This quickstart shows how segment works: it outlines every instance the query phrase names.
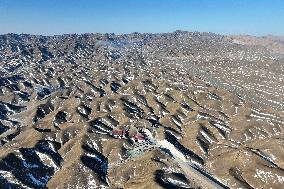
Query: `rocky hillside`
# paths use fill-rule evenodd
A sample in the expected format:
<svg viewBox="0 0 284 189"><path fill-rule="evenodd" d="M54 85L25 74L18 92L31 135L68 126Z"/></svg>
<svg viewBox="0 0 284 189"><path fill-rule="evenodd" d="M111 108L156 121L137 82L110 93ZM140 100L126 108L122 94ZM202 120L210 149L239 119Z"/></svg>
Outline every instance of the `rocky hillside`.
<svg viewBox="0 0 284 189"><path fill-rule="evenodd" d="M62 35L58 36L42 36L7 34L0 37L0 188L156 188L282 188L284 184L284 148L283 59L265 46L240 44L230 37L209 33L175 31L174 33L146 34L134 33L125 35L105 34Z"/></svg>

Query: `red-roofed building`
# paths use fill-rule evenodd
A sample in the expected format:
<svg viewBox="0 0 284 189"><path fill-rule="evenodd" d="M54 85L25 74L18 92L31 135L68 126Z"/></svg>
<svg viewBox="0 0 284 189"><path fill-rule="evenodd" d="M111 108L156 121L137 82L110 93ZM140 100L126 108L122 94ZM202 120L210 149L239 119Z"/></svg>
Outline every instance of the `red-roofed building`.
<svg viewBox="0 0 284 189"><path fill-rule="evenodd" d="M134 142L141 142L145 140L145 137L139 134L134 134L136 135L132 136L131 140Z"/></svg>
<svg viewBox="0 0 284 189"><path fill-rule="evenodd" d="M117 138L126 138L127 132L128 131L122 130L113 130L112 133L113 136Z"/></svg>

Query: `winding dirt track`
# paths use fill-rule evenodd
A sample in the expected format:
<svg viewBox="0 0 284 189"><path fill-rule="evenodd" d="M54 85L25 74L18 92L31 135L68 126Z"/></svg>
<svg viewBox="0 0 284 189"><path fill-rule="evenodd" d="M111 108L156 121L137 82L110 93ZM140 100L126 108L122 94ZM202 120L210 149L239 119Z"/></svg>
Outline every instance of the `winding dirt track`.
<svg viewBox="0 0 284 189"><path fill-rule="evenodd" d="M169 150L173 156L174 160L175 160L188 178L189 179L202 186L202 188L211 189L224 189L229 187L223 186L222 185L222 184L217 182L214 178L210 178L206 176L200 172L196 169L191 166L187 161L186 163L186 159L182 153L175 148L173 144L172 144L166 140L161 140L163 141L157 141L157 144L160 145L161 148L165 148Z"/></svg>

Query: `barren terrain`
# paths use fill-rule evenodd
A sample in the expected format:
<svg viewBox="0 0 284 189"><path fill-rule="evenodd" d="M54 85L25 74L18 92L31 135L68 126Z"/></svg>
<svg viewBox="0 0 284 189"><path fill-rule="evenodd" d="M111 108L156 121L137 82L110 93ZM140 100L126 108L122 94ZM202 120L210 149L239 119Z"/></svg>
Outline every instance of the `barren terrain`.
<svg viewBox="0 0 284 189"><path fill-rule="evenodd" d="M284 69L283 48L283 38L271 37L275 44L268 45L267 38L236 36L225 36L209 33L176 31L172 33L154 34L146 34L134 33L125 35L105 34L96 34L41 36L9 34L0 36L0 188L154 188L284 188L284 96L283 73Z"/></svg>

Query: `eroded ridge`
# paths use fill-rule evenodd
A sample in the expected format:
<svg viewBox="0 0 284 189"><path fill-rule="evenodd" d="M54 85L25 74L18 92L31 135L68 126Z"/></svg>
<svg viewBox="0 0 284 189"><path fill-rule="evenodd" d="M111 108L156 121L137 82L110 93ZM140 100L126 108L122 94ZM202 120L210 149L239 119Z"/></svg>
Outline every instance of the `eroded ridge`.
<svg viewBox="0 0 284 189"><path fill-rule="evenodd" d="M0 107L0 188L270 188L281 188L284 184L283 159L283 130L284 116L282 112L272 108L276 103L261 103L265 96L258 96L253 99L256 89L242 89L243 93L226 86L225 76L221 79L212 74L202 74L208 62L198 57L215 59L220 56L234 56L231 61L255 62L276 61L267 49L247 47L235 44L223 36L211 34L175 32L171 34L151 35L134 34L118 36L94 34L74 36L70 35L53 37L1 35ZM225 50L208 53L212 43ZM244 54L231 54L234 48L239 52L245 50ZM192 65L184 63L184 59L192 61ZM282 89L274 89L279 95ZM180 49L175 48L178 44Z"/></svg>

